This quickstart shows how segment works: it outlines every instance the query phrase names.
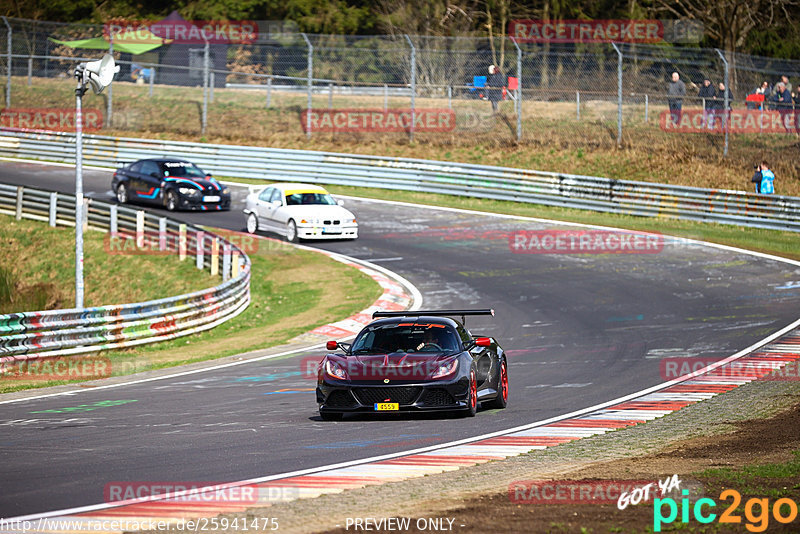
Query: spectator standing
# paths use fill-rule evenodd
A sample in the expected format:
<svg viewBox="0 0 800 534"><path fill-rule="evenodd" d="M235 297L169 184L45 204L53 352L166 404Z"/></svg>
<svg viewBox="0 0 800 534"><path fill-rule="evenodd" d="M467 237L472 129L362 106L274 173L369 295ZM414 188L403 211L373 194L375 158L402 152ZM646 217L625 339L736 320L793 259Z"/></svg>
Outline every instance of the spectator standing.
<svg viewBox="0 0 800 534"><path fill-rule="evenodd" d="M714 102L715 114L719 116L722 122L723 128L727 123L726 114L732 109L733 99L733 95L730 89L726 87L724 83L720 82L716 93ZM725 111L725 101L726 95L728 100L728 107Z"/></svg>
<svg viewBox="0 0 800 534"><path fill-rule="evenodd" d="M668 99L668 104L670 112L670 116L673 124L677 125L681 118L681 114L683 98L686 94L686 87L684 82L680 80L680 76L677 72L673 72L667 89Z"/></svg>
<svg viewBox="0 0 800 534"><path fill-rule="evenodd" d="M764 104L768 99L771 93L772 89L767 81L763 81L761 85L754 90L750 95L760 95L764 98L760 102L752 101L748 99L747 108L755 110L756 109L764 109Z"/></svg>
<svg viewBox="0 0 800 534"><path fill-rule="evenodd" d="M707 78L706 78L699 90L698 96L702 99L704 109L703 114L703 125L710 129L713 129L713 98L716 93L711 81Z"/></svg>
<svg viewBox="0 0 800 534"><path fill-rule="evenodd" d="M774 186L773 182L775 177L773 172L769 168L767 161L762 161L761 164L756 166L756 170L751 180L755 185L755 192L761 194L774 194Z"/></svg>
<svg viewBox="0 0 800 534"><path fill-rule="evenodd" d="M497 113L498 109L498 104L502 97L502 89L505 84L503 75L495 65L489 65L489 75L487 81L487 94L488 98L491 102L493 113Z"/></svg>
<svg viewBox="0 0 800 534"><path fill-rule="evenodd" d="M781 76L781 83L783 83L786 89L787 90L788 90L790 94L792 91L792 85L789 81L788 77L786 75L782 75L784 76Z"/></svg>
<svg viewBox="0 0 800 534"><path fill-rule="evenodd" d="M760 166L761 180L759 191L760 194L774 194L774 186L773 182L775 177L773 172L769 169L767 161L762 161Z"/></svg>
<svg viewBox="0 0 800 534"><path fill-rule="evenodd" d="M773 109L776 109L780 114L782 123L788 132L794 129L789 116L792 112L793 102L792 96L790 91L785 88L785 83L781 81L776 85L775 89L769 101L773 104Z"/></svg>

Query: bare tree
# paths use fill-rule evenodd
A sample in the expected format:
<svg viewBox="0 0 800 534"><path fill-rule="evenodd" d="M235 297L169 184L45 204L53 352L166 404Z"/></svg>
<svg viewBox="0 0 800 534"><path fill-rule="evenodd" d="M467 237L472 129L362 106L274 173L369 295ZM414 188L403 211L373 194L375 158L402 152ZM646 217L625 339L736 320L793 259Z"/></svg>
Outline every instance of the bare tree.
<svg viewBox="0 0 800 534"><path fill-rule="evenodd" d="M792 23L790 9L799 6L798 0L655 0L654 9L656 15L668 14L683 19L687 19L702 22L705 28L705 34L721 48L725 51L736 52L742 48L750 32L757 27L774 25L780 18Z"/></svg>

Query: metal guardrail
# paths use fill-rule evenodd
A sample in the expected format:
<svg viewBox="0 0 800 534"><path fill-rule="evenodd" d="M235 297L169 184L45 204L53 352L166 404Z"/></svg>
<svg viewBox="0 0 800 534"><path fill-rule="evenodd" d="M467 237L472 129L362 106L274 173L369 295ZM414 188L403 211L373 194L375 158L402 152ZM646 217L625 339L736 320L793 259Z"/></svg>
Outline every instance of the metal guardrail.
<svg viewBox="0 0 800 534"><path fill-rule="evenodd" d="M120 162L156 156L171 156L189 159L208 171L221 176L256 179L297 181L425 192L503 200L641 216L683 219L800 232L800 198L622 180L599 177L450 162L231 145L198 144L186 142L84 135L84 162L88 165L114 167ZM37 133L5 130L0 137L0 156L15 157L72 163L75 151L74 134L57 132Z"/></svg>
<svg viewBox="0 0 800 534"><path fill-rule="evenodd" d="M146 236L158 236L158 253L175 253L185 259L194 259L197 269L209 269L212 274L222 273L223 283L211 288L187 294L145 302L88 308L16 313L0 315L0 363L41 357L82 354L167 340L210 329L234 317L246 309L250 300L250 261L246 253L228 240L202 229L141 211L94 200L87 200L85 221L88 227L110 232L109 239L129 240L141 248ZM23 187L0 184L0 213L22 218L47 222L52 226L75 226L75 196ZM178 239L159 239L168 234Z"/></svg>

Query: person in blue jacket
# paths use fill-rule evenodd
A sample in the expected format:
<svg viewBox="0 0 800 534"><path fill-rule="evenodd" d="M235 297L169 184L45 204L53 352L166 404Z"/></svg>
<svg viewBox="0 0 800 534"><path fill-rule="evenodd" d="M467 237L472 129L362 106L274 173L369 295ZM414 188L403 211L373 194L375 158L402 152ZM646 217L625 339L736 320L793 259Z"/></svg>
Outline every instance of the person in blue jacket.
<svg viewBox="0 0 800 534"><path fill-rule="evenodd" d="M756 193L765 194L774 194L774 186L773 182L775 177L773 171L770 170L767 161L762 161L760 165L756 167L756 171L751 181L755 183Z"/></svg>

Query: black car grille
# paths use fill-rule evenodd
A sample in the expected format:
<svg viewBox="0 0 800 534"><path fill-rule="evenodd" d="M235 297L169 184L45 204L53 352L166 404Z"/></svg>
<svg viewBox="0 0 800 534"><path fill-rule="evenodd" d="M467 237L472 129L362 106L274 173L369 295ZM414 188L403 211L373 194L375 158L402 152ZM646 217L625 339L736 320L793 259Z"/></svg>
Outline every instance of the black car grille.
<svg viewBox="0 0 800 534"><path fill-rule="evenodd" d="M403 405L412 404L419 395L421 388L409 386L401 387L396 387L356 388L354 392L362 404L368 405L377 403L388 402L398 403Z"/></svg>
<svg viewBox="0 0 800 534"><path fill-rule="evenodd" d="M424 392L421 400L424 405L429 406L450 406L456 404L454 397L446 390L441 388L432 388L434 389L429 389Z"/></svg>
<svg viewBox="0 0 800 534"><path fill-rule="evenodd" d="M323 224L326 225L338 225L340 224L340 220L323 220Z"/></svg>
<svg viewBox="0 0 800 534"><path fill-rule="evenodd" d="M349 391L341 390L335 390L329 395L325 404L327 407L334 408L349 408L355 406L356 402L352 395Z"/></svg>

